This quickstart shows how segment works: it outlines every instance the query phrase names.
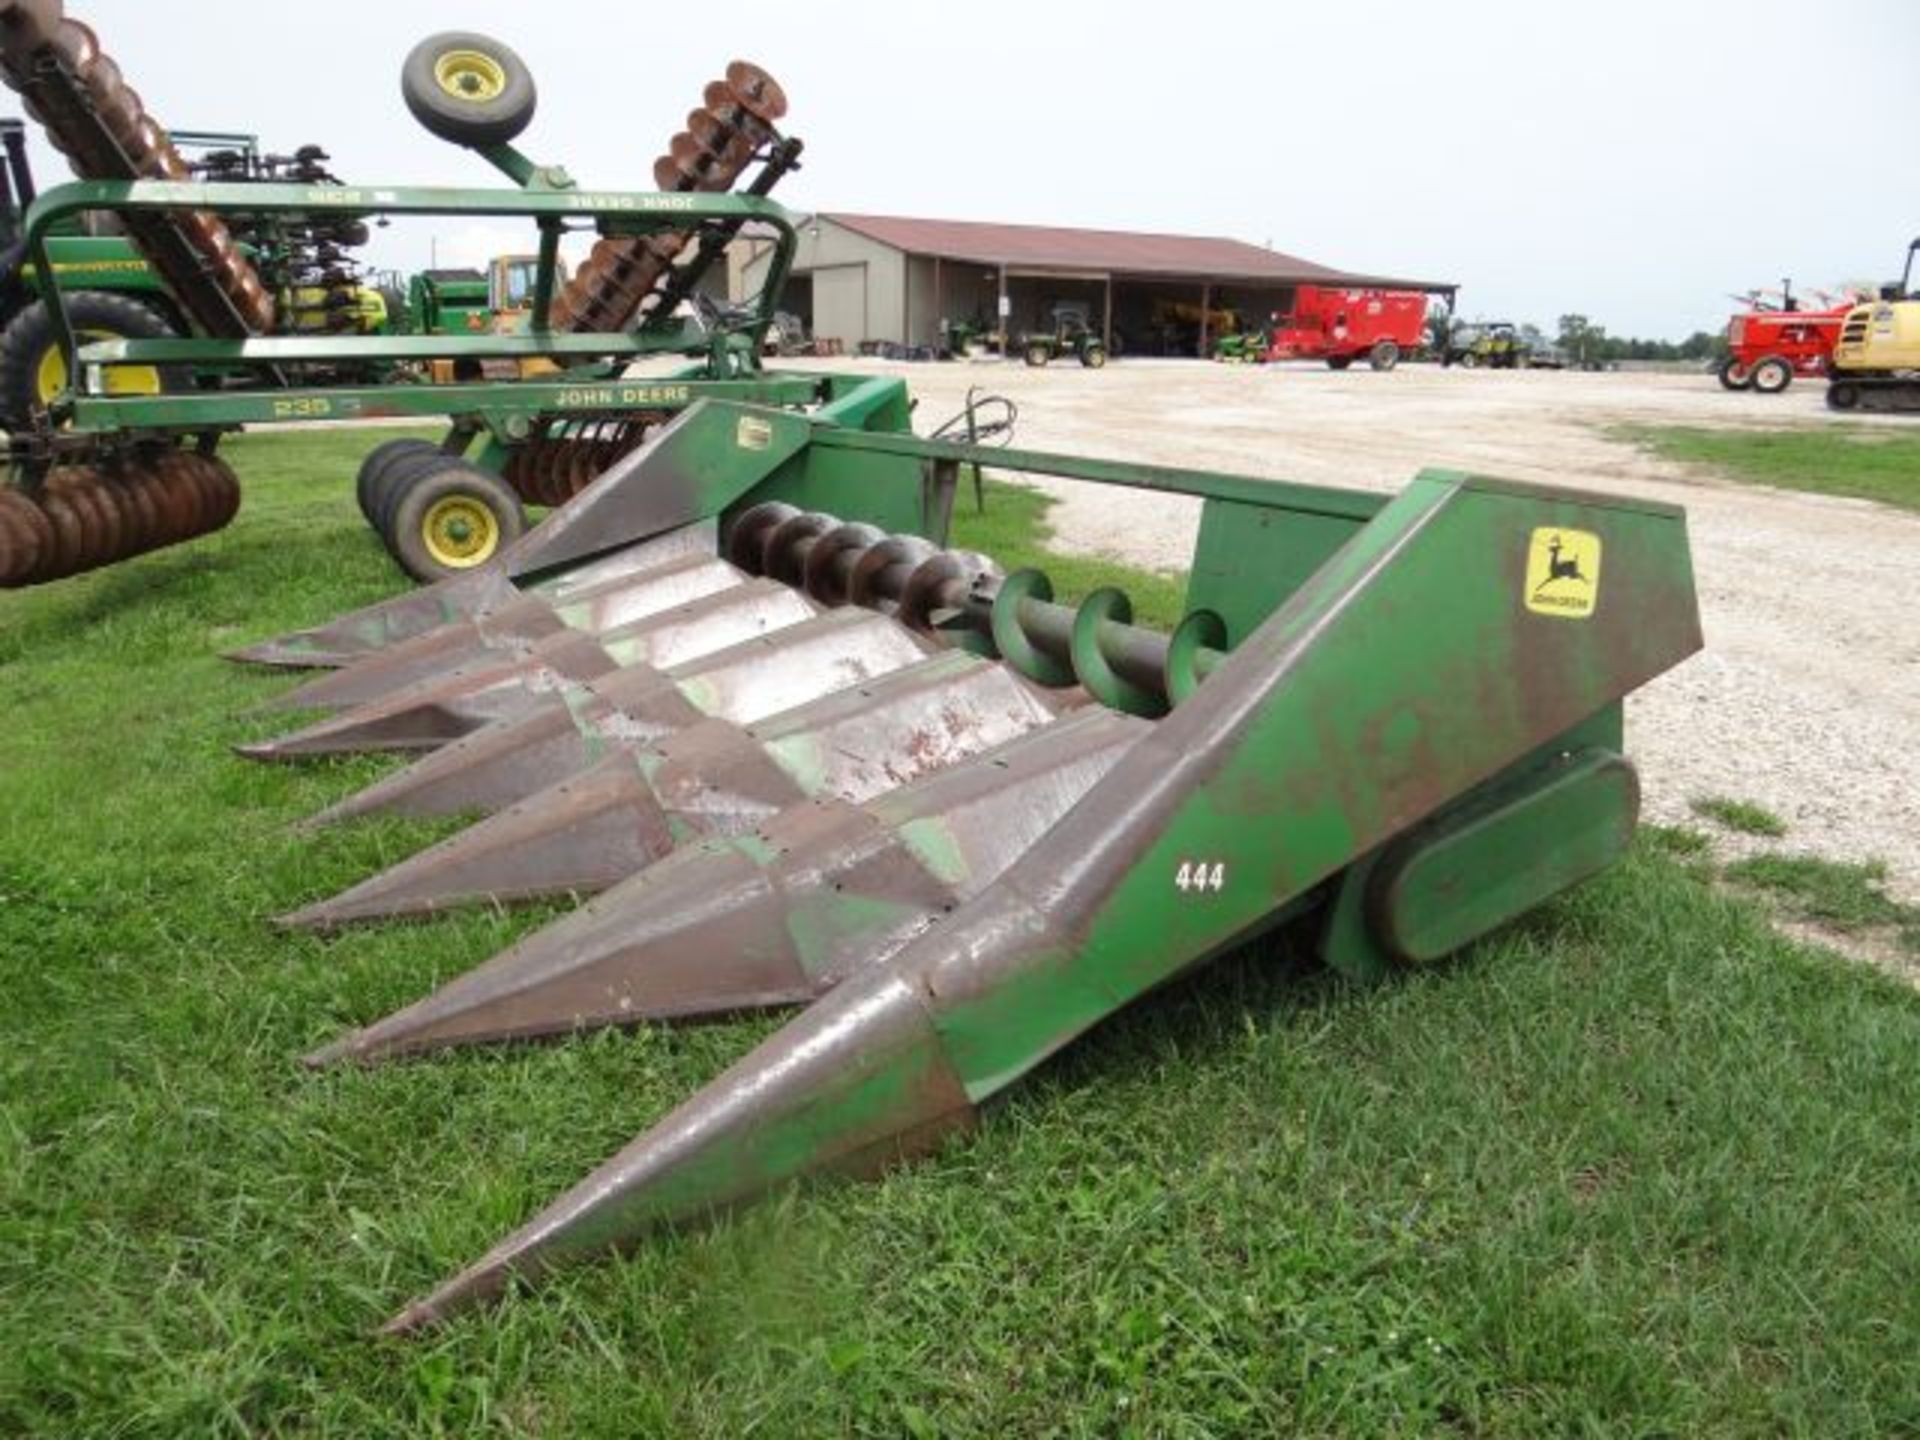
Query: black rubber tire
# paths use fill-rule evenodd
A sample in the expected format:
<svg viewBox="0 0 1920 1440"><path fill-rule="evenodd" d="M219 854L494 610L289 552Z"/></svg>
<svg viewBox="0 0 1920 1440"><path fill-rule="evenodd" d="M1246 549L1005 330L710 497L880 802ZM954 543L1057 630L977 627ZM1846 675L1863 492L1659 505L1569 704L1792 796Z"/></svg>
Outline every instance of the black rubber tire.
<svg viewBox="0 0 1920 1440"><path fill-rule="evenodd" d="M411 576L424 584L463 575L471 566L457 567L442 563L430 550L425 533L425 523L430 510L441 501L462 496L477 501L491 512L497 531L493 545L471 564L476 565L493 558L527 531L527 519L517 496L501 479L466 462L449 459L442 465L419 473L398 489L398 502L393 512L387 538L392 555Z"/></svg>
<svg viewBox="0 0 1920 1440"><path fill-rule="evenodd" d="M1751 368L1742 364L1737 358L1730 356L1718 365L1715 370L1716 377L1724 388L1735 392L1747 389L1751 385L1752 375Z"/></svg>
<svg viewBox="0 0 1920 1440"><path fill-rule="evenodd" d="M1829 408L1844 411L1852 411L1859 407L1861 396L1860 387L1850 381L1836 380L1829 384L1825 400Z"/></svg>
<svg viewBox="0 0 1920 1440"><path fill-rule="evenodd" d="M1328 368L1335 371L1345 371L1351 367L1354 357L1349 356L1327 356L1325 362Z"/></svg>
<svg viewBox="0 0 1920 1440"><path fill-rule="evenodd" d="M382 472L388 464L409 453L436 452L438 448L432 441L410 437L386 441L375 447L363 458L356 477L356 499L363 516L372 524L375 514L373 500Z"/></svg>
<svg viewBox="0 0 1920 1440"><path fill-rule="evenodd" d="M1771 395L1780 393L1787 389L1793 380L1794 372L1791 363L1778 356L1767 356L1754 364L1750 372L1752 389L1758 393Z"/></svg>
<svg viewBox="0 0 1920 1440"><path fill-rule="evenodd" d="M385 544L392 549L392 524L393 514L406 487L421 473L450 462L454 459L435 448L404 453L389 460L369 487L370 523Z"/></svg>
<svg viewBox="0 0 1920 1440"><path fill-rule="evenodd" d="M1394 342L1389 340L1382 340L1374 344L1369 353L1368 360L1370 368L1377 372L1390 371L1396 367L1401 357L1400 347Z"/></svg>
<svg viewBox="0 0 1920 1440"><path fill-rule="evenodd" d="M20 311L0 334L0 423L19 425L44 412L38 385L39 370L45 356L56 344L52 321L43 302L36 300ZM177 333L161 314L137 300L108 291L76 290L63 296L69 321L77 330L101 332L130 339L177 338ZM181 366L155 367L162 391L184 390L189 384L188 372Z"/></svg>
<svg viewBox="0 0 1920 1440"><path fill-rule="evenodd" d="M1094 369L1103 368L1107 362L1108 356L1105 347L1099 344L1092 344L1082 348L1078 357L1083 367Z"/></svg>
<svg viewBox="0 0 1920 1440"><path fill-rule="evenodd" d="M1029 367L1043 367L1049 364L1052 357L1051 348L1043 344L1032 344L1025 347L1024 360Z"/></svg>
<svg viewBox="0 0 1920 1440"><path fill-rule="evenodd" d="M432 134L456 144L478 147L510 141L524 130L534 116L538 94L529 68L511 48L489 37L471 32L449 31L426 37L409 52L402 67L401 85L404 101L417 120ZM482 57L500 76L500 92L485 98L470 98L450 92L439 80L437 70L442 58L454 52L469 52Z"/></svg>

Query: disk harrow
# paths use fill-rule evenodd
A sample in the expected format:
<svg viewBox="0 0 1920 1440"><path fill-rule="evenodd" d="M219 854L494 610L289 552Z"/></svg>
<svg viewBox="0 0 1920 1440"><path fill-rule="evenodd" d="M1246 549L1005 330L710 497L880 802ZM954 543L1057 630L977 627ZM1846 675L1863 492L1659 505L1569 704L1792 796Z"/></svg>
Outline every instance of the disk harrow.
<svg viewBox="0 0 1920 1440"><path fill-rule="evenodd" d="M59 579L216 531L233 519L241 502L238 481L229 467L214 455L160 444L102 456L97 463L62 466L46 476L35 497L19 490L0 488L0 587L27 585Z"/></svg>
<svg viewBox="0 0 1920 1440"><path fill-rule="evenodd" d="M190 175L188 166L87 25L66 16L60 0L0 0L0 75L81 179L186 181ZM192 321L208 335L235 338L269 330L276 319L273 299L221 216L202 208L128 217L128 231Z"/></svg>
<svg viewBox="0 0 1920 1440"><path fill-rule="evenodd" d="M550 507L565 503L620 460L638 448L650 431L669 418L664 411L558 419L544 417L535 422L530 438L510 450L501 476L525 503Z"/></svg>
<svg viewBox="0 0 1920 1440"><path fill-rule="evenodd" d="M781 136L775 125L788 110L785 94L769 74L749 62L737 61L705 88L703 105L688 114L686 127L672 138L668 152L655 160L653 180L661 192L729 192L756 157L766 158L766 168L752 193L765 194L782 174L797 164L800 145ZM619 331L651 317L667 314L693 289L686 276L669 278L694 235L688 230L672 230L649 236L603 236L554 303L551 317L554 328L569 331Z"/></svg>
<svg viewBox="0 0 1920 1440"><path fill-rule="evenodd" d="M1427 471L1393 497L879 434L739 403L701 401L481 571L244 652L253 661L326 669L275 703L329 715L246 752L267 761L386 749L413 762L313 819L333 824L372 814L485 815L463 832L283 921L316 929L543 894L599 892L582 907L412 1005L319 1048L310 1064L375 1063L441 1049L797 1004L803 1012L473 1265L392 1320L408 1332L538 1274L740 1202L803 1173L868 1170L971 1124L980 1105L1100 1019L1190 966L1286 924L1344 974L1366 979L1446 955L1612 863L1632 835L1639 790L1622 748L1621 698L1700 646L1684 520L1669 507ZM958 470L968 464L1191 495L1204 502L1183 616L1169 634L1135 624L1117 589L1059 603L1044 577L944 546Z"/></svg>
<svg viewBox="0 0 1920 1440"><path fill-rule="evenodd" d="M527 528L524 505L559 506L633 451L664 419L704 393L814 407L845 386L831 377L764 377L759 352L796 245L792 220L764 197L799 161L801 142L778 131L788 103L778 84L759 67L737 60L713 83L654 168L661 192L578 192L561 167L536 164L510 143L534 117L534 82L518 55L491 38L458 31L427 37L408 54L401 75L405 103L433 133L473 150L520 187L511 191L342 186L313 146L283 158L221 152L188 167L86 26L64 14L60 0L0 0L0 78L17 91L84 182L44 193L28 213L25 239L70 389L9 438L13 485L0 535L0 586L38 583L202 533L231 517L210 507L190 523L118 527L111 516L123 492L169 494L176 482L137 479L141 458L177 450L211 459L221 436L247 423L353 421L389 416L448 421L442 444L368 457L357 482L361 507L399 564L416 579L435 581L484 565ZM350 252L376 217L520 217L539 231L530 304L479 333L369 334L369 294ZM88 339L54 286L45 242L53 227L90 213L116 214L197 333ZM773 235L776 253L765 294L703 326L677 313L749 220ZM662 382L628 383L622 373L634 357L683 354L697 362ZM590 260L564 284L558 255L564 235L587 225L598 233ZM114 393L116 367L133 367L164 393ZM111 473L109 500L46 504ZM69 510L81 516L80 542L48 543ZM218 387L186 383L213 374Z"/></svg>

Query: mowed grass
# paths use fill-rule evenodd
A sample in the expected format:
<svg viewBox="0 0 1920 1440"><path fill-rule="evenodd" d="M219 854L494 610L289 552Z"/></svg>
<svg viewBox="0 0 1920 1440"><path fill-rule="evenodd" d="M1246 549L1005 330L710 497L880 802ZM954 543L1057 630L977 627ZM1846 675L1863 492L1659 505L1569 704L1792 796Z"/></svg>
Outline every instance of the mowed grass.
<svg viewBox="0 0 1920 1440"><path fill-rule="evenodd" d="M0 1433L40 1436L231 1435L987 1436L1885 1434L1920 1429L1920 997L1866 970L1777 938L1752 907L1695 878L1659 843L1453 962L1367 990L1343 987L1280 944L1225 959L1100 1028L988 1109L979 1133L872 1186L808 1186L707 1230L662 1237L410 1344L368 1338L382 1317L528 1216L769 1030L773 1020L655 1029L346 1073L306 1074L299 1053L419 996L538 921L486 913L323 940L273 933L265 919L398 859L429 832L394 824L291 838L287 825L377 774L375 762L264 768L226 750L284 722L244 713L291 682L221 662L214 652L389 594L400 582L352 506L348 482L369 436L282 434L234 443L249 505L224 535L0 604ZM1043 503L1002 493L961 535L1017 564Z"/></svg>
<svg viewBox="0 0 1920 1440"><path fill-rule="evenodd" d="M1766 429L1722 429L1676 426L1620 426L1611 431L1618 438L1641 446L1666 459L1709 466L1733 479L1754 484L1872 500L1920 512L1920 435L1869 426L1830 426Z"/></svg>

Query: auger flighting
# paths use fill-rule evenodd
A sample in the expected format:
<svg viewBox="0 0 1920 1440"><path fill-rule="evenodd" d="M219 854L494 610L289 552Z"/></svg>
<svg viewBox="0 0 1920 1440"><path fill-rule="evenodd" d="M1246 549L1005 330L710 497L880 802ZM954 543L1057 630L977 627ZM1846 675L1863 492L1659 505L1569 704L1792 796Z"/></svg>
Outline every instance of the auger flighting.
<svg viewBox="0 0 1920 1440"><path fill-rule="evenodd" d="M334 715L249 752L271 760L371 747L426 753L318 818L490 811L477 825L287 922L320 928L565 889L597 898L418 1002L318 1049L311 1064L371 1063L463 1046L798 1004L803 1013L491 1252L391 1322L409 1331L553 1267L700 1217L810 1171L864 1171L973 1122L982 1103L1090 1025L1171 976L1269 928L1299 921L1326 962L1359 977L1443 956L1612 862L1632 834L1639 791L1621 748L1621 697L1699 646L1684 523L1673 509L1442 472L1425 472L1394 497L1007 450L984 451L712 400L681 415L483 572L251 650L253 658L333 667L286 698ZM1056 602L1043 577L943 547L957 466L965 463L1198 496L1204 511L1181 623L1169 634L1133 624L1117 591ZM1537 603L1553 539L1606 562L1549 580L1579 603ZM904 396L899 381L875 377L839 413L871 415Z"/></svg>

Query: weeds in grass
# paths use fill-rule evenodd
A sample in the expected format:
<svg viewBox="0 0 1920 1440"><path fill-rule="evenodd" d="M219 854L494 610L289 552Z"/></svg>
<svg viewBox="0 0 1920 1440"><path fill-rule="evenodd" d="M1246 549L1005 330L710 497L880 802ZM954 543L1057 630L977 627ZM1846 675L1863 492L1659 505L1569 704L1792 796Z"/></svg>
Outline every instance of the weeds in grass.
<svg viewBox="0 0 1920 1440"><path fill-rule="evenodd" d="M1849 934L1882 928L1895 932L1904 948L1920 954L1920 909L1895 900L1885 892L1886 867L1880 861L1866 864L1836 862L1812 856L1764 854L1733 863L1723 871L1729 881L1768 893L1800 918Z"/></svg>
<svg viewBox="0 0 1920 1440"><path fill-rule="evenodd" d="M1758 804L1725 797L1698 797L1689 803L1694 813L1738 833L1759 837L1780 838L1789 832L1784 820Z"/></svg>

